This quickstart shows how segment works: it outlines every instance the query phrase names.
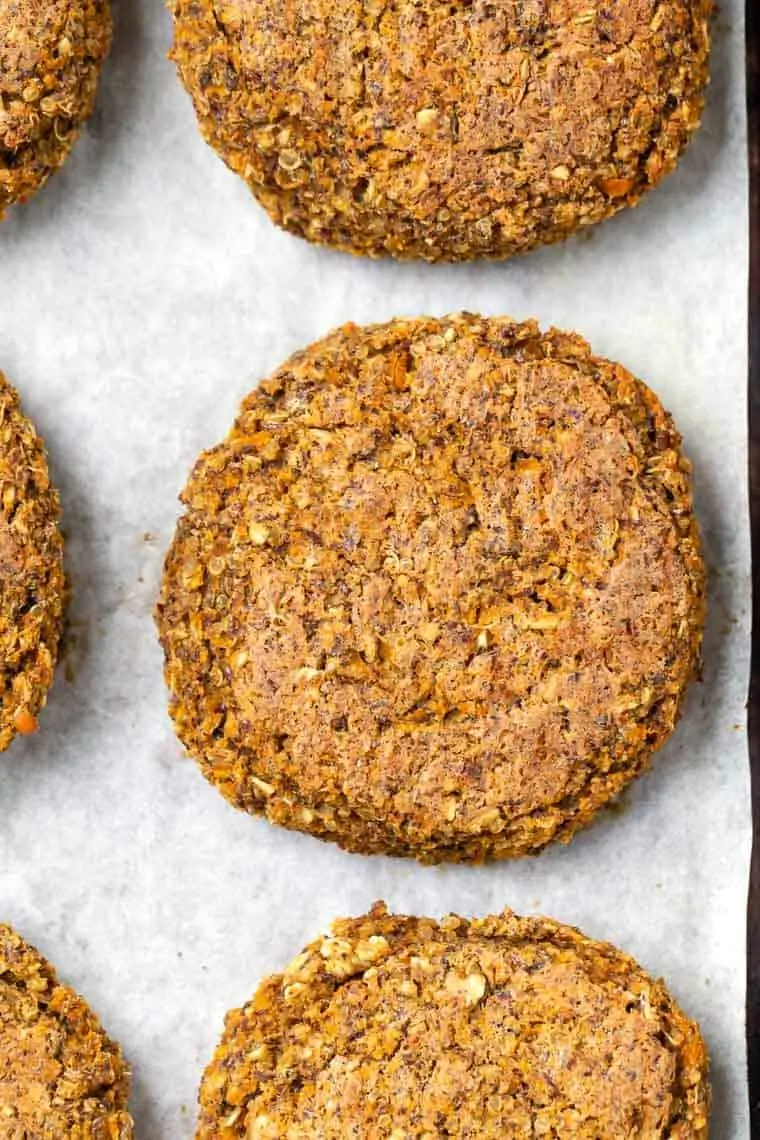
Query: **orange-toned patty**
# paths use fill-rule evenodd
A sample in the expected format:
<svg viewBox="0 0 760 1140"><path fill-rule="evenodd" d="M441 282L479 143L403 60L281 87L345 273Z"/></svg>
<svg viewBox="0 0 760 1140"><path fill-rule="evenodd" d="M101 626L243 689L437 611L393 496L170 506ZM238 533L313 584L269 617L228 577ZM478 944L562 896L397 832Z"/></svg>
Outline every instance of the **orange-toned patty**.
<svg viewBox="0 0 760 1140"><path fill-rule="evenodd" d="M686 1018L664 988L621 951L546 919L521 919L510 913L470 922L452 916L442 921L391 916L377 905L367 917L337 921L331 936L313 942L283 973L265 980L246 1007L228 1014L223 1038L202 1080L197 1140L345 1140L347 1136L418 1140L444 1136L455 1140L560 1137L564 1140L707 1140L709 1095L705 1046L697 1025Z"/></svg>
<svg viewBox="0 0 760 1140"><path fill-rule="evenodd" d="M0 219L8 205L28 199L65 160L83 122L92 112L99 72L111 42L111 18L108 0L0 0Z"/></svg>
<svg viewBox="0 0 760 1140"><path fill-rule="evenodd" d="M132 1121L125 1108L129 1089L129 1074L117 1045L108 1038L94 1014L74 991L59 982L51 965L8 926L0 924L0 1140L132 1140Z"/></svg>
<svg viewBox="0 0 760 1140"><path fill-rule="evenodd" d="M691 497L690 470L671 419L651 391L618 365L596 358L580 338L554 331L542 336L535 324L462 315L363 328L347 326L292 358L247 398L229 438L201 458L183 495L186 508L167 558L158 614L172 713L179 735L208 778L236 805L359 851L410 854L429 861L518 855L568 837L643 769L674 728L686 688L697 672L704 613L704 573Z"/></svg>
<svg viewBox="0 0 760 1140"><path fill-rule="evenodd" d="M63 542L58 523L60 512L58 493L51 486L43 442L21 411L18 395L0 372L0 750L5 749L17 733L27 734L37 728L37 714L43 706L52 680L62 632L66 587L63 565Z"/></svg>
<svg viewBox="0 0 760 1140"><path fill-rule="evenodd" d="M247 183L276 224L310 240L363 254L459 261L479 256L504 257L560 238L636 203L673 168L700 120L708 71L710 0L621 0L598 6L583 0L393 0L171 0L175 19L174 60L194 103L203 136Z"/></svg>

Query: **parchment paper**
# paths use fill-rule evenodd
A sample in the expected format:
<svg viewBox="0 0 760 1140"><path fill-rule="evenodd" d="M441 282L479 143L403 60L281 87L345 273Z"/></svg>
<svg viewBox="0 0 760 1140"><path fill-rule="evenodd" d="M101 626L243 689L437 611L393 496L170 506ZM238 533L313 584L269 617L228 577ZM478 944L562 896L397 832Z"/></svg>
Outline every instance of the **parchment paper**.
<svg viewBox="0 0 760 1140"><path fill-rule="evenodd" d="M366 262L312 248L275 230L241 184L200 140L190 103L165 56L171 37L170 16L156 0L117 0L117 33L94 119L66 167L39 197L0 227L0 361L47 441L64 506L73 602L67 651L37 737L17 742L0 760L0 913L51 958L64 978L82 990L124 1049L135 1071L132 1107L140 1140L184 1140L193 1134L198 1079L219 1038L225 1011L249 998L262 975L283 965L336 915L363 912L377 897L406 912L485 914L503 908L546 913L620 945L668 982L687 1011L701 1021L712 1053L716 1140L744 1140L748 1135L743 1036L745 894L750 828L744 711L749 649L749 560L745 475L746 205L742 0L724 0L715 28L714 75L705 122L678 172L645 204L574 242L503 264L446 268ZM674 414L695 464L699 507L712 578L705 672L675 738L622 803L572 843L530 860L478 869L425 869L405 861L359 858L234 812L183 757L170 726L151 611L183 484L198 453L226 433L243 395L292 351L348 319L361 322L465 308L573 328L649 382Z"/></svg>

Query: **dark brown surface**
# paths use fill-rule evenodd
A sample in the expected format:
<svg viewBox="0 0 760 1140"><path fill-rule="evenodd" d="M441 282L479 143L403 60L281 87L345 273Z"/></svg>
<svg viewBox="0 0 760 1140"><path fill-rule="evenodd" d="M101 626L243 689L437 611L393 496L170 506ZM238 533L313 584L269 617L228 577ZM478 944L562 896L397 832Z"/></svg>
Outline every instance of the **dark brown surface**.
<svg viewBox="0 0 760 1140"><path fill-rule="evenodd" d="M158 614L176 730L209 779L237 806L360 851L412 855L427 861L502 858L538 850L554 839L567 840L643 769L675 728L686 687L698 669L704 606L704 576L691 500L690 470L671 419L653 393L620 366L594 357L579 336L465 314L369 327L346 326L293 358L247 399L229 439L201 459L183 496L187 507L169 555Z"/></svg>
<svg viewBox="0 0 760 1140"><path fill-rule="evenodd" d="M748 908L747 940L748 962L747 991L747 1036L751 1134L752 1140L760 1140L760 11L756 0L747 0L746 13L750 177L751 181L750 220L751 249L749 303L749 435L753 610L752 659L748 719L754 841L752 854Z"/></svg>

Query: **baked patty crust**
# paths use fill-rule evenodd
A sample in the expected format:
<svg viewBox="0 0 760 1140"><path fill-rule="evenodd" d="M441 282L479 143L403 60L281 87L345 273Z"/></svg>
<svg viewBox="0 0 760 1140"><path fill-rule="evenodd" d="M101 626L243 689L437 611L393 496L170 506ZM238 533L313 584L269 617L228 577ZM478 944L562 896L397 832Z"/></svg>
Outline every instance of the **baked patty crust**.
<svg viewBox="0 0 760 1140"><path fill-rule="evenodd" d="M363 0L171 0L175 21L174 61L193 101L203 136L247 183L276 224L309 240L362 254L458 261L476 257L504 257L563 238L636 202L673 168L699 122L708 74L710 0L623 0L596 6L585 0Z"/></svg>
<svg viewBox="0 0 760 1140"><path fill-rule="evenodd" d="M58 493L51 486L43 442L21 411L18 394L0 372L0 750L6 749L17 733L28 734L37 728L37 714L43 706L52 680L62 631L66 586L63 564L63 541L58 525L60 510Z"/></svg>
<svg viewBox="0 0 760 1140"><path fill-rule="evenodd" d="M130 1078L118 1046L108 1038L95 1015L73 990L59 982L52 966L9 927L0 924L0 1140L132 1140L132 1121L126 1110Z"/></svg>
<svg viewBox="0 0 760 1140"><path fill-rule="evenodd" d="M427 862L522 855L574 832L639 773L673 731L687 686L698 670L706 590L687 464L672 420L651 391L618 365L596 358L578 336L464 314L366 327L346 326L292 358L247 398L227 440L201 457L182 496L186 507L167 557L157 616L175 728L207 777L237 806L363 852L413 855Z"/></svg>
<svg viewBox="0 0 760 1140"><path fill-rule="evenodd" d="M0 219L9 205L29 198L64 161L76 138L81 124L92 112L99 72L111 42L111 18L108 0L0 0Z"/></svg>
<svg viewBox="0 0 760 1140"><path fill-rule="evenodd" d="M202 1080L197 1140L343 1140L347 1136L421 1140L442 1136L483 1140L545 1136L591 1140L626 1137L632 1140L703 1140L708 1136L709 1092L705 1046L697 1025L686 1018L664 988L621 951L546 919L522 919L510 913L471 922L452 916L442 921L392 916L379 904L366 917L336 921L331 936L314 942L281 974L266 979L246 1007L228 1014L223 1038Z"/></svg>

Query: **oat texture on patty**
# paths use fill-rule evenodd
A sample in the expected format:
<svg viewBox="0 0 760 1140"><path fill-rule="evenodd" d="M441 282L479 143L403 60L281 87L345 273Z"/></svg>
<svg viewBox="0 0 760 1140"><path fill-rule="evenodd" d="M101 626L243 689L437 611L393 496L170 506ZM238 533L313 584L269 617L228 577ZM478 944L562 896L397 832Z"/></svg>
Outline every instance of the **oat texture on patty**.
<svg viewBox="0 0 760 1140"><path fill-rule="evenodd" d="M37 727L37 715L45 703L55 667L62 630L66 590L63 562L63 542L58 523L60 511L58 494L51 485L43 442L22 412L17 393L0 372L0 750L6 749L16 735L32 733Z"/></svg>
<svg viewBox="0 0 760 1140"><path fill-rule="evenodd" d="M698 671L706 587L687 465L673 421L650 390L619 365L595 357L578 336L467 314L365 327L348 325L293 357L246 399L229 438L200 458L183 495L185 509L168 554L157 612L172 713L179 736L208 777L234 805L362 852L412 855L426 861L469 860L524 854L570 836L644 768L675 727L687 686Z"/></svg>
<svg viewBox="0 0 760 1140"><path fill-rule="evenodd" d="M599 6L586 0L392 0L171 0L175 21L174 60L193 101L203 136L247 183L276 224L309 240L361 254L444 260L507 256L563 238L636 202L673 169L700 120L708 74L710 0L620 0Z"/></svg>
<svg viewBox="0 0 760 1140"><path fill-rule="evenodd" d="M573 929L545 919L522 919L510 913L471 922L452 916L442 921L391 916L378 904L366 917L336 921L331 935L309 945L282 973L265 980L247 1006L228 1015L222 1040L202 1080L197 1140L343 1140L348 1136L414 1140L496 1140L547 1137L577 1140L707 1140L710 1096L705 1045L697 1025L685 1017L664 987L613 946L592 941Z"/></svg>
<svg viewBox="0 0 760 1140"><path fill-rule="evenodd" d="M110 1040L82 998L58 980L52 966L9 927L0 924L0 1140L132 1140L132 1121L126 1109L130 1077L118 1046Z"/></svg>
<svg viewBox="0 0 760 1140"><path fill-rule="evenodd" d="M27 200L66 159L82 123L92 112L99 72L110 45L111 19L108 0L0 0L0 219L9 205Z"/></svg>

